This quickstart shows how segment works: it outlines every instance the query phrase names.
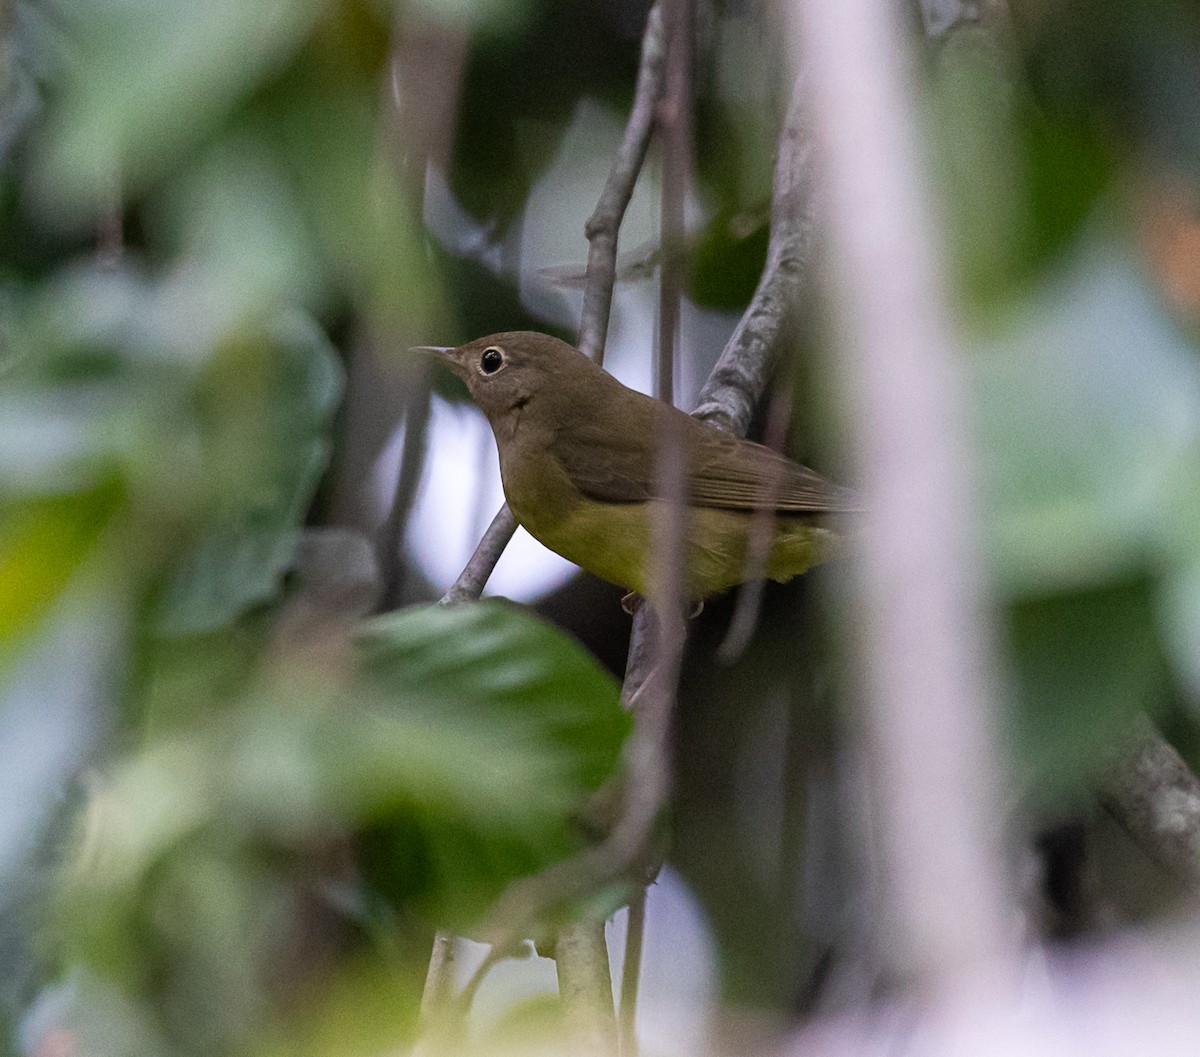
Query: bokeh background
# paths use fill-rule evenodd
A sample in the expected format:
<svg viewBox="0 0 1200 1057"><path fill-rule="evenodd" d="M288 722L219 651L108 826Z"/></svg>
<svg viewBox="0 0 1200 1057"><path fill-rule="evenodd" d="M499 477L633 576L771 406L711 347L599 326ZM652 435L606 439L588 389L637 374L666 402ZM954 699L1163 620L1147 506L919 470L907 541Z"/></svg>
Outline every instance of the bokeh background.
<svg viewBox="0 0 1200 1057"><path fill-rule="evenodd" d="M0 5L0 1048L29 1055L378 1054L412 1045L434 927L470 932L506 884L581 847L578 810L617 765L629 722L617 699L629 631L620 596L518 534L488 589L517 602L434 609L502 499L490 433L460 387L405 351L523 327L573 336L582 299L584 234L629 111L647 8L645 0L5 0ZM1055 943L1105 936L1177 913L1183 893L1097 805L1095 791L1136 716L1148 711L1189 761L1200 761L1200 18L1188 0L1017 0L997 17L940 24L937 4L905 5L927 162L948 257L984 521L989 600L1002 634L1006 804L1038 851L1016 854L1032 920ZM684 1053L745 1041L833 1002L823 988L832 957L864 934L863 857L840 569L767 589L757 636L736 663L715 663L734 599L716 599L693 624L680 687L668 864L650 895L642 1032L646 1053ZM659 245L660 159L653 148L625 223L607 366L631 386L650 390L659 272L669 258L686 277L676 401L688 408L755 288L766 254L773 152L791 86L776 7L754 0L697 3L694 169L681 245ZM856 427L830 410L828 312L821 275L779 383L796 387L789 448L808 464L844 480ZM554 967L533 954L495 969L476 1002L473 1038L484 1049L555 1039ZM609 931L618 969L624 912Z"/></svg>

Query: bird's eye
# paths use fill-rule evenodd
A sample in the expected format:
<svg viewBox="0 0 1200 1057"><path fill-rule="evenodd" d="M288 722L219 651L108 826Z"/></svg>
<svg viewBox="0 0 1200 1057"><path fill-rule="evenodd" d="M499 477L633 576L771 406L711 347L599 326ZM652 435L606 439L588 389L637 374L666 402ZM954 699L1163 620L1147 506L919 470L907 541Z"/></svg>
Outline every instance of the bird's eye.
<svg viewBox="0 0 1200 1057"><path fill-rule="evenodd" d="M502 350L493 346L484 350L480 362L480 369L483 374L488 375L493 374L503 366L504 362L504 358Z"/></svg>

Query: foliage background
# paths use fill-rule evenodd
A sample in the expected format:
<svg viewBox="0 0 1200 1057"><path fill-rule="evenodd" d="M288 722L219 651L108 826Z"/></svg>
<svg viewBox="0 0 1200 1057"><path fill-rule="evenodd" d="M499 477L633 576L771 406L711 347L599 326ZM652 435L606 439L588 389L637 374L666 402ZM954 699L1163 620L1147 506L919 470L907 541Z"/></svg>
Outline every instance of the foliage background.
<svg viewBox="0 0 1200 1057"><path fill-rule="evenodd" d="M571 333L570 294L536 274L527 206L583 106L622 116L630 100L646 3L571 1L206 0L18 0L0 5L0 922L0 1011L13 1052L145 1053L373 1053L411 1040L433 925L469 928L508 882L580 846L577 812L616 765L627 725L615 689L628 633L612 592L580 579L538 603L560 628L499 601L452 611L416 607L362 619L438 593L401 544L421 474L430 401L463 400L443 379L426 379L403 350L527 326ZM1049 934L1093 934L1164 910L1172 887L1094 805L1093 789L1134 715L1149 710L1189 757L1199 750L1200 516L1198 15L1184 0L1022 0L1002 42L980 31L928 38L912 10L930 168L940 192L961 320L986 519L991 598L1003 624L1011 794L1030 831L1050 833L1039 905ZM840 627L822 602L840 591L836 569L768 593L758 637L735 667L713 666L731 601L714 602L694 628L680 696L671 864L703 905L718 954L720 1014L750 1008L784 1020L804 1005L826 953L855 934L856 838L847 817L845 706L855 698ZM772 152L787 91L771 10L757 3L699 5L695 186L683 259L694 335L680 372L701 378L753 289L765 254ZM830 423L821 362L831 336L820 304L796 346L795 453L836 474L855 423ZM582 180L558 205L579 250L595 193ZM373 467L402 426L404 453L381 502ZM459 240L436 237L435 192L457 209ZM1055 900L1059 876L1086 879L1087 900ZM645 292L654 261L626 281Z"/></svg>

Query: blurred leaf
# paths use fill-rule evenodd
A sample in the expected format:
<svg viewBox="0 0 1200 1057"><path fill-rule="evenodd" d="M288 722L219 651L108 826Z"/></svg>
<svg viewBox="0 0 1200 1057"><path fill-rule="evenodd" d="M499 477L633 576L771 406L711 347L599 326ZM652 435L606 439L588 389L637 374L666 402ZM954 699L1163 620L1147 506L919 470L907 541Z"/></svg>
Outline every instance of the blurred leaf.
<svg viewBox="0 0 1200 1057"><path fill-rule="evenodd" d="M1194 352L1172 327L1132 262L1100 235L1086 241L1049 286L1009 320L1002 335L981 348L972 361L993 575L1006 595L1098 585L1162 561L1196 519L1196 466L1200 456L1200 374Z"/></svg>
<svg viewBox="0 0 1200 1057"><path fill-rule="evenodd" d="M1027 107L1021 113L1018 148L1024 164L1026 218L1023 225L1025 261L1024 274L1043 268L1066 250L1078 236L1100 197L1117 175L1110 145L1100 131L1087 119L1040 113Z"/></svg>
<svg viewBox="0 0 1200 1057"><path fill-rule="evenodd" d="M227 891L268 891L268 877L258 875L265 853L296 855L345 831L365 832L366 868L373 885L407 916L417 911L441 923L465 925L485 910L508 882L569 854L581 845L574 818L591 792L614 770L629 725L614 680L569 637L515 607L492 601L453 608L424 607L371 621L361 637L363 676L347 698L329 683L293 680L257 691L244 706L181 726L120 766L95 790L60 920L71 948L126 984L145 986L151 979L126 937L149 932L186 961L179 944L205 943L213 914L152 911L168 897L163 885L182 884L170 900L200 898L198 855L216 870L233 869ZM238 956L255 960L276 941L265 937Z"/></svg>
<svg viewBox="0 0 1200 1057"><path fill-rule="evenodd" d="M473 36L454 133L453 156L449 181L456 199L475 219L494 223L497 240L522 213L530 188L555 157L555 150L581 97L588 96L628 111L635 79L643 23L649 4L624 9L622 5L564 4L553 0L535 0L524 32L517 36L477 33Z"/></svg>
<svg viewBox="0 0 1200 1057"><path fill-rule="evenodd" d="M381 827L368 845L384 890L404 892L427 904L429 893L413 887L422 877L396 868L405 863L426 865L433 876L442 913L461 922L483 911L506 883L562 857L578 846L578 836L565 806L580 810L587 793L596 789L612 772L630 720L619 707L617 685L581 647L563 633L500 601L487 601L463 606L406 611L374 621L361 640L370 676L398 703L418 690L436 705L438 714L489 732L493 751L511 754L503 772L469 774L484 764L485 756L447 758L445 797L477 786L481 799L461 809L469 813L482 809L494 822L485 828L477 819L473 830L448 818L422 826ZM544 797L566 797L541 818L531 817L541 835L496 829L499 811L530 810ZM564 770L538 777L533 769L551 764Z"/></svg>
<svg viewBox="0 0 1200 1057"><path fill-rule="evenodd" d="M0 607L0 653L10 650L18 638L35 622L48 612L71 577L88 556L119 506L122 498L122 487L115 481L111 480L90 491L76 494L30 499L8 504L0 513Z"/></svg>
<svg viewBox="0 0 1200 1057"><path fill-rule="evenodd" d="M1040 107L1011 65L1011 53L989 31L953 32L939 51L926 99L935 177L946 206L955 281L970 302L987 307L1009 296L1056 262L1080 236L1099 198L1117 175L1110 143L1097 127L1093 114Z"/></svg>
<svg viewBox="0 0 1200 1057"><path fill-rule="evenodd" d="M140 320L143 344L165 350L192 350L192 356L207 354L233 333L283 312L304 308L316 311L324 306L326 282L318 246L287 173L261 144L241 134L229 134L167 192L157 198L147 217L160 240L171 244L173 264L157 285L147 318Z"/></svg>
<svg viewBox="0 0 1200 1057"><path fill-rule="evenodd" d="M381 966L357 961L329 980L315 1000L289 1011L291 1016L253 1052L263 1057L373 1057L394 1051L404 1042L411 1039L417 1027L416 1015L426 966L416 967L420 972L405 972L393 965Z"/></svg>
<svg viewBox="0 0 1200 1057"><path fill-rule="evenodd" d="M1168 669L1156 631L1153 584L1145 578L1118 580L1089 590L1025 598L1011 606L1007 615L1007 633L1020 705L1017 715L1015 753L1025 788L1039 806L1062 807L1090 795L1096 779L1119 751L1130 722L1138 712L1158 709L1168 682Z"/></svg>
<svg viewBox="0 0 1200 1057"><path fill-rule="evenodd" d="M1191 0L1089 0L1085 3L1062 0L1015 0L1013 22L1028 77L1051 120L1085 121L1123 145L1125 154L1137 152L1181 166L1200 178L1200 132L1193 117L1200 103L1200 84L1195 75L1196 54L1200 44L1200 8Z"/></svg>
<svg viewBox="0 0 1200 1057"><path fill-rule="evenodd" d="M712 213L728 217L747 211L758 211L770 198L777 141L788 97L789 80L783 51L766 22L747 9L722 4L720 10L697 9L697 22L695 144L697 174Z"/></svg>
<svg viewBox="0 0 1200 1057"><path fill-rule="evenodd" d="M206 462L214 490L213 501L199 535L180 563L163 601L161 628L167 634L195 633L219 627L253 605L273 597L296 549L300 523L327 456L326 428L342 386L337 356L318 327L303 316L292 315L223 347L208 371L200 396L199 414L205 430Z"/></svg>
<svg viewBox="0 0 1200 1057"><path fill-rule="evenodd" d="M269 0L74 0L58 6L66 37L54 107L42 138L31 185L47 208L85 214L107 209L114 194L136 192L212 130L246 92L285 62L302 41L325 5L322 0L296 0L282 5Z"/></svg>
<svg viewBox="0 0 1200 1057"><path fill-rule="evenodd" d="M35 51L35 29L30 23L36 20L29 4L21 0L11 5L0 25L0 173L8 168L10 154L19 139L30 125L41 108L41 101L34 75L37 62Z"/></svg>
<svg viewBox="0 0 1200 1057"><path fill-rule="evenodd" d="M480 261L452 253L432 239L427 251L428 264L437 271L449 298L453 298L454 314L453 324L447 323L447 331L428 336L429 343L452 346L482 335L513 329L531 329L554 334L570 342L574 334L551 325L528 310L523 304L515 277L499 274ZM433 372L433 380L443 394L452 392L463 399L468 399L465 387L446 368Z"/></svg>
<svg viewBox="0 0 1200 1057"><path fill-rule="evenodd" d="M247 136L271 145L292 180L295 197L318 243L328 271L366 312L382 334L408 330L422 331L436 315L438 293L425 260L421 229L401 180L397 155L383 148L380 135L379 90L376 77L331 83L307 65L300 65L247 117Z"/></svg>
<svg viewBox="0 0 1200 1057"><path fill-rule="evenodd" d="M167 1057L172 1052L154 1022L150 1010L132 1000L109 982L85 970L74 970L66 981L46 990L41 994L22 1027L23 1052L37 1054L87 1054L91 1057Z"/></svg>
<svg viewBox="0 0 1200 1057"><path fill-rule="evenodd" d="M728 311L739 311L748 304L756 288L765 264L769 237L769 220L766 210L729 215L719 215L707 224L693 246L689 247L691 255L687 291L692 301L699 306Z"/></svg>
<svg viewBox="0 0 1200 1057"><path fill-rule="evenodd" d="M413 608L371 620L359 636L370 675L399 699L413 688L454 708L456 702L484 701L486 710L518 723L522 718L534 724L542 735L572 753L573 773L584 788L595 788L610 773L616 753L629 727L629 715L618 707L618 685L575 640L521 608L500 600L486 600L468 605Z"/></svg>

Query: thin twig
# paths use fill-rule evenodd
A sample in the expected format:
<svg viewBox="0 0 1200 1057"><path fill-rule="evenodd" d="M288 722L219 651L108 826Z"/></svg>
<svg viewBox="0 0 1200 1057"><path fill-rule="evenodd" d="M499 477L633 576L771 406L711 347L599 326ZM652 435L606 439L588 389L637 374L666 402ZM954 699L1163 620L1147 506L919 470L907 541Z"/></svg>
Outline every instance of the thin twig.
<svg viewBox="0 0 1200 1057"><path fill-rule="evenodd" d="M419 1028L419 1039L412 1052L412 1057L441 1057L461 1051L465 1030L465 1016L461 1014L459 1004L453 997L453 980L458 941L452 934L439 930L435 936L420 1005Z"/></svg>
<svg viewBox="0 0 1200 1057"><path fill-rule="evenodd" d="M641 964L644 941L647 890L645 886L637 886L631 895L628 908L628 918L619 1007L619 1057L638 1057L637 1010Z"/></svg>
<svg viewBox="0 0 1200 1057"><path fill-rule="evenodd" d="M423 369L411 369L405 391L407 405L404 416L404 437L399 469L390 509L379 531L379 553L384 586L382 605L385 611L394 609L401 604L404 585L404 567L403 554L409 519L419 485L426 454L431 395Z"/></svg>
<svg viewBox="0 0 1200 1057"><path fill-rule="evenodd" d="M662 249L659 290L658 331L654 395L665 403L674 403L674 377L682 292L682 260L679 250L685 237L685 204L692 168L691 77L693 25L691 0L662 0L668 45L664 91L658 107L658 122L662 147L662 175L660 221L660 245Z"/></svg>
<svg viewBox="0 0 1200 1057"><path fill-rule="evenodd" d="M633 104L623 137L596 208L584 227L589 250L579 334L578 347L599 364L603 359L616 274L618 233L638 176L643 166L658 103L663 89L664 67L663 27L660 6L657 2L650 10L643 38L640 63Z"/></svg>
<svg viewBox="0 0 1200 1057"><path fill-rule="evenodd" d="M438 602L445 605L477 600L517 527L517 521L506 503L497 512L465 568L450 588Z"/></svg>
<svg viewBox="0 0 1200 1057"><path fill-rule="evenodd" d="M913 94L903 67L903 38L888 0L793 0L791 38L809 73L835 274L840 286L837 324L846 346L836 362L859 438L868 523L859 543L857 630L864 685L863 719L887 882L884 894L892 965L930 994L941 995L964 985L972 968L1010 967L1012 923L1020 918L1006 878L995 768L1001 753L993 731L994 678L966 436L955 359L955 338L939 266L935 221L922 179Z"/></svg>
<svg viewBox="0 0 1200 1057"><path fill-rule="evenodd" d="M453 138L455 112L460 91L466 52L466 35L407 10L394 22L390 53L380 92L379 150L390 162L398 178L400 190L414 217L423 214L426 170L429 162L445 165ZM391 504L376 534L377 551L384 576L383 609L392 609L399 605L405 590L403 552L408 522L424 462L430 406L430 394L425 369L409 361L387 387L402 387L405 429L402 453ZM386 389L370 386L357 388L367 416L378 420L385 440L394 434L396 400ZM371 463L382 444L373 442L364 454ZM359 430L360 439L367 440L371 433ZM361 419L364 408L352 408Z"/></svg>
<svg viewBox="0 0 1200 1057"><path fill-rule="evenodd" d="M98 265L104 270L115 270L123 263L125 255L124 218L124 203L120 193L114 193L108 207L101 216L98 223L96 243L96 257Z"/></svg>
<svg viewBox="0 0 1200 1057"><path fill-rule="evenodd" d="M455 936L440 930L435 935L432 953L421 1000L420 1011L422 1021L425 1022L444 1006L452 984L455 949Z"/></svg>

